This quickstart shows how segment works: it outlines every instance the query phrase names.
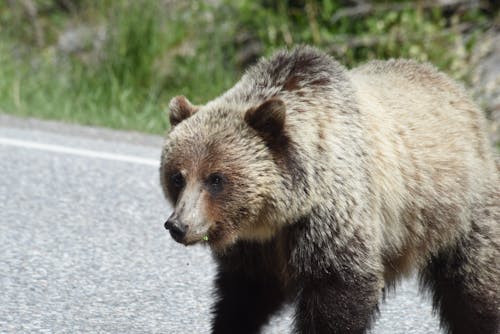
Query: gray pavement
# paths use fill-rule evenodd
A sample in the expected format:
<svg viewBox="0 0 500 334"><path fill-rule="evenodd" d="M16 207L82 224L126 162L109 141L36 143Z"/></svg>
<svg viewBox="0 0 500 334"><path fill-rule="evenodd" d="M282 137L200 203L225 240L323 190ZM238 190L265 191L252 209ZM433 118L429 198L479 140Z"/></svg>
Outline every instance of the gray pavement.
<svg viewBox="0 0 500 334"><path fill-rule="evenodd" d="M209 327L212 281L214 274L214 266L208 249L201 246L187 248L175 243L162 227L169 210L159 188L157 162L162 141L159 137L33 120L23 120L0 114L0 333L73 333L77 332L106 333L208 333ZM439 334L437 319L432 314L428 299L418 296L415 281L411 279L402 284L381 306L381 315L374 328L374 334ZM265 328L264 333L289 333L292 313L288 307ZM105 158L79 154L81 150L112 153ZM139 158L154 164L115 159L112 154ZM32 143L45 144L43 149ZM64 146L71 151L60 151Z"/></svg>

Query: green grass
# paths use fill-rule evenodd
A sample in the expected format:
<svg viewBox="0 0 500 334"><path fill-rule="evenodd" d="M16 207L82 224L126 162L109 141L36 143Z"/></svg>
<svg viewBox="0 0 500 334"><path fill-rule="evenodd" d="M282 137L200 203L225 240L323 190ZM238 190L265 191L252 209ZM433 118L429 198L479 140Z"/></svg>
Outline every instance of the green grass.
<svg viewBox="0 0 500 334"><path fill-rule="evenodd" d="M37 48L29 46L22 50L28 53L19 57L15 54L19 49L15 36L3 37L0 46L0 111L25 116L30 116L124 129L130 129L155 133L162 133L168 126L165 110L171 97L180 94L189 95L194 102L202 102L214 97L224 88L229 87L236 77L230 64L222 64L220 51L222 47L214 39L206 47L208 51L195 57L184 57L169 54L183 43L183 38L192 34L191 27L180 18L163 19L169 15L154 1L124 1L113 4L96 4L86 12L100 8L109 13L104 18L112 28L111 35L104 51L103 59L98 63L87 63L75 57L57 61L58 56L53 48ZM30 52L37 52L36 57L31 57Z"/></svg>
<svg viewBox="0 0 500 334"><path fill-rule="evenodd" d="M182 94L195 103L203 103L215 97L233 85L247 65L238 63L238 53L246 42L238 42L238 36L244 33L262 44L262 55L267 55L279 48L302 44L314 44L328 51L349 67L373 58L406 57L430 61L457 78L466 78L466 60L475 39L488 25L490 17L474 8L451 16L438 10L422 10L409 5L403 9L375 11L366 16L331 20L340 8L340 1L330 0L278 1L258 0L224 1L217 9L193 0L180 1L176 6L163 6L163 1L143 0L102 1L92 0L73 1L79 4L75 13L41 10L38 22L45 38L43 45L36 45L32 26L23 18L22 7L0 7L0 88L0 111L13 114L155 133L162 133L168 125L165 109L171 97ZM79 54L62 56L55 47L58 34L74 22L90 26L107 25L108 37L99 60L90 61ZM465 41L456 31L461 24L468 24L474 32ZM34 0L40 9L51 8L52 0Z"/></svg>

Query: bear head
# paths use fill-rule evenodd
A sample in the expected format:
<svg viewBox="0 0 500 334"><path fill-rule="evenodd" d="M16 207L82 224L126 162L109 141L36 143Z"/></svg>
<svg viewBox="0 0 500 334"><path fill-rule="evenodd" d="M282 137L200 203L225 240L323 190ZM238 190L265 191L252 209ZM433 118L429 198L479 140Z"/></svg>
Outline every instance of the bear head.
<svg viewBox="0 0 500 334"><path fill-rule="evenodd" d="M290 173L283 173L283 166L292 164L288 150L290 146L290 139L286 131L286 107L284 101L276 97L245 105L216 101L200 107L192 105L185 97L174 97L170 104L170 116L171 128L167 136L163 147L160 171L162 188L167 199L174 209L165 226L176 241L188 245L200 242L207 243L215 250L222 250L240 240L264 240L272 237L281 226L280 222L286 222L294 213L287 211L287 201L291 201L289 194L291 183Z"/></svg>

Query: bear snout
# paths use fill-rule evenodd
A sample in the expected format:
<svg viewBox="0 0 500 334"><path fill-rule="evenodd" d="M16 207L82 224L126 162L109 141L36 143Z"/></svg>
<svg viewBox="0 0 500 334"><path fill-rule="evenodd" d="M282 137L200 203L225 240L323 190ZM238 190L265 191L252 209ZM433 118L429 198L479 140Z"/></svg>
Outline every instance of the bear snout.
<svg viewBox="0 0 500 334"><path fill-rule="evenodd" d="M175 241L180 243L184 243L186 235L187 229L187 225L181 223L178 218L173 215L172 216L168 218L164 225L167 230L169 230L170 234Z"/></svg>

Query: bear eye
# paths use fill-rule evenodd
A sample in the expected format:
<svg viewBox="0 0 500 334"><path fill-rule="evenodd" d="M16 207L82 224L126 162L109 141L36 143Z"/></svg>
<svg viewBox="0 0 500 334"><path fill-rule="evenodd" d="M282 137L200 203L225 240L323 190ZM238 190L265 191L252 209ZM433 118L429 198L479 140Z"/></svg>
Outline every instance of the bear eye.
<svg viewBox="0 0 500 334"><path fill-rule="evenodd" d="M170 179L171 183L175 188L179 189L183 188L185 182L184 177L181 172L177 172L171 176Z"/></svg>
<svg viewBox="0 0 500 334"><path fill-rule="evenodd" d="M206 181L206 183L212 193L216 193L220 192L223 188L223 183L224 185L225 180L223 175L219 173L214 173L209 175Z"/></svg>

